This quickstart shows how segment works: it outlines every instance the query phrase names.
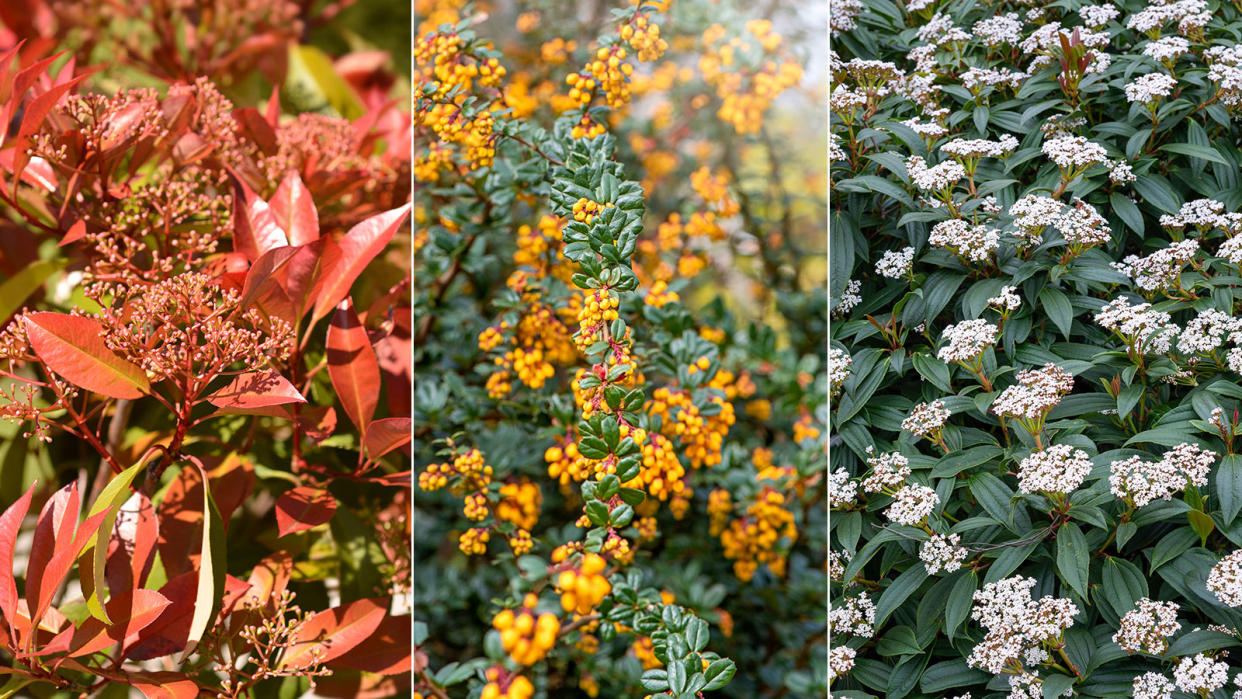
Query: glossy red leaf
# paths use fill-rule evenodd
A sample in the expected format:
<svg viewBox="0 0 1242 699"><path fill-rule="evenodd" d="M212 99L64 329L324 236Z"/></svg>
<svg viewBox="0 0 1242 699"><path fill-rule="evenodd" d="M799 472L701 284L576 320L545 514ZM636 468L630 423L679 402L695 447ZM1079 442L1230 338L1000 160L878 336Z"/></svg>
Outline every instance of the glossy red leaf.
<svg viewBox="0 0 1242 699"><path fill-rule="evenodd" d="M336 409L331 406L316 406L301 409L298 420L305 435L320 444L334 433L337 423Z"/></svg>
<svg viewBox="0 0 1242 699"><path fill-rule="evenodd" d="M105 509L78 523L78 501L76 482L69 486L70 496L65 503L65 508L53 546L53 553L36 575L33 570L28 572L26 594L32 612L31 623L37 625L49 608L52 600L68 575L74 562L84 549L89 540L93 538L111 510ZM35 548L38 544L39 526L36 530L36 543L32 546L30 566L36 565Z"/></svg>
<svg viewBox="0 0 1242 699"><path fill-rule="evenodd" d="M76 481L56 491L45 503L37 520L30 551L26 581L25 597L32 610L39 605L44 578L48 574L51 561L56 554L60 545L69 545L78 519L80 500Z"/></svg>
<svg viewBox="0 0 1242 699"><path fill-rule="evenodd" d="M230 453L222 459L204 457L203 461L208 465L208 476L216 506L226 527L232 514L249 496L253 490L256 480L253 464L250 459L234 453Z"/></svg>
<svg viewBox="0 0 1242 699"><path fill-rule="evenodd" d="M250 586L242 601L243 605L253 605L259 607L267 606L274 597L279 597L287 587L291 577L293 566L292 556L288 551L280 550L268 555L255 566L248 579Z"/></svg>
<svg viewBox="0 0 1242 699"><path fill-rule="evenodd" d="M316 207L310 192L295 171L290 171L282 181L269 203L276 222L287 232L290 244L297 247L319 240L319 221Z"/></svg>
<svg viewBox="0 0 1242 699"><path fill-rule="evenodd" d="M165 656L181 651L186 645L193 614L198 582L196 572L190 571L171 578L159 591L169 602L156 619L140 631L136 639L127 639L123 647L121 658L139 661Z"/></svg>
<svg viewBox="0 0 1242 699"><path fill-rule="evenodd" d="M66 82L58 84L31 100L23 112L21 124L16 137L12 143L15 152L13 165L14 183L15 187L30 159L29 146L30 137L40 129L48 113L66 93L88 76L81 75Z"/></svg>
<svg viewBox="0 0 1242 699"><path fill-rule="evenodd" d="M285 231L278 225L269 205L239 180L234 179L234 245L236 250L242 252L252 262L256 261L265 253L277 248L289 246L289 242Z"/></svg>
<svg viewBox="0 0 1242 699"><path fill-rule="evenodd" d="M410 615L385 617L375 631L361 643L331 662L332 667L342 667L385 675L394 675L412 671L412 661L410 641L412 630Z"/></svg>
<svg viewBox="0 0 1242 699"><path fill-rule="evenodd" d="M347 297L354 282L371 261L386 248L396 231L405 221L411 210L410 204L375 215L354 226L339 241L340 257L331 280L324 287L316 303L312 317L312 323L325 316Z"/></svg>
<svg viewBox="0 0 1242 699"><path fill-rule="evenodd" d="M158 671L128 673L128 683L139 690L148 699L195 699L199 694L199 687L194 681L185 678L185 674L178 672Z"/></svg>
<svg viewBox="0 0 1242 699"><path fill-rule="evenodd" d="M169 580L179 575L196 570L198 555L196 545L199 541L202 519L202 478L198 470L193 468L181 468L158 506L159 530L158 550Z"/></svg>
<svg viewBox="0 0 1242 699"><path fill-rule="evenodd" d="M143 585L154 561L154 555L158 540L158 526L154 506L144 494L136 493L122 506L114 525L105 566L105 576L109 589L118 592L135 589Z"/></svg>
<svg viewBox="0 0 1242 699"><path fill-rule="evenodd" d="M312 528L328 522L336 510L337 504L335 497L325 490L307 487L299 487L280 495L275 504L279 535L283 536Z"/></svg>
<svg viewBox="0 0 1242 699"><path fill-rule="evenodd" d="M246 274L239 306L240 310L245 310L270 286L276 286L275 275L289 260L297 250L291 247L280 247L268 251L259 257L250 267Z"/></svg>
<svg viewBox="0 0 1242 699"><path fill-rule="evenodd" d="M294 319L300 320L313 300L319 296L323 287L331 280L336 271L336 261L338 257L328 252L334 243L330 239L324 238L306 244L296 248L289 260L275 276L279 279L292 304Z"/></svg>
<svg viewBox="0 0 1242 699"><path fill-rule="evenodd" d="M275 372L249 372L237 376L229 384L210 395L207 399L211 404L230 412L243 412L250 409L292 403L303 403L307 401L286 378Z"/></svg>
<svg viewBox="0 0 1242 699"><path fill-rule="evenodd" d="M300 628L292 644L277 664L277 668L301 668L309 666L317 656L323 662L334 660L359 645L373 634L386 616L389 600L381 598L359 600L314 614Z"/></svg>
<svg viewBox="0 0 1242 699"><path fill-rule="evenodd" d="M164 595L152 590L138 589L120 592L106 602L105 607L114 624L109 625L94 617L88 617L74 633L69 652L70 656L79 656L100 651L132 637L136 639L139 632L154 622L171 603Z"/></svg>
<svg viewBox="0 0 1242 699"><path fill-rule="evenodd" d="M102 325L96 320L84 317L44 312L25 315L25 326L31 346L37 356L51 369L75 386L109 397L121 399L137 399L150 391L150 384L144 371L138 366L116 355L104 343Z"/></svg>
<svg viewBox="0 0 1242 699"><path fill-rule="evenodd" d="M387 487L399 487L412 488L412 471L408 470L399 473L389 474L372 479L371 481Z"/></svg>
<svg viewBox="0 0 1242 699"><path fill-rule="evenodd" d="M364 435L377 407L380 390L380 373L378 363L365 328L360 323L348 298L339 306L328 330L326 345L329 376L346 413Z"/></svg>
<svg viewBox="0 0 1242 699"><path fill-rule="evenodd" d="M387 453L408 443L412 440L412 422L410 418L402 417L391 417L374 421L368 426L365 443L368 458L377 459Z"/></svg>
<svg viewBox="0 0 1242 699"><path fill-rule="evenodd" d="M14 552L16 540L20 527L29 509L36 482L14 503L8 507L0 517L0 609L11 629L15 618L18 601L18 595L13 572Z"/></svg>
<svg viewBox="0 0 1242 699"><path fill-rule="evenodd" d="M65 235L60 242L58 246L62 246L70 244L84 238L87 231L85 221L79 220L70 226Z"/></svg>

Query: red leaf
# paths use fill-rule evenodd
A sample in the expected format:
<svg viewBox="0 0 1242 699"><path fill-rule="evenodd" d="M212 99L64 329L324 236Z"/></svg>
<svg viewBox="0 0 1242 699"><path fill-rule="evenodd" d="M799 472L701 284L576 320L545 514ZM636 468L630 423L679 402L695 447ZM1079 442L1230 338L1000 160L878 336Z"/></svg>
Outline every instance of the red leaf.
<svg viewBox="0 0 1242 699"><path fill-rule="evenodd" d="M307 487L298 487L281 495L276 502L276 514L279 533L281 537L318 526L329 521L338 506L336 500L328 491Z"/></svg>
<svg viewBox="0 0 1242 699"><path fill-rule="evenodd" d="M319 650L318 659L324 662L334 660L360 644L372 635L381 624L386 614L389 602L386 598L359 600L314 614L300 627L293 644L282 657L276 668L302 668L310 665Z"/></svg>
<svg viewBox="0 0 1242 699"><path fill-rule="evenodd" d="M121 655L122 659L140 661L169 655L181 651L186 645L193 614L198 582L196 572L190 571L171 578L159 591L170 603L153 622L139 632L137 639L126 639Z"/></svg>
<svg viewBox="0 0 1242 699"><path fill-rule="evenodd" d="M412 422L410 418L402 417L391 417L374 421L369 425L365 440L366 451L369 458L375 460L387 453L410 442L412 438Z"/></svg>
<svg viewBox="0 0 1242 699"><path fill-rule="evenodd" d="M15 153L13 165L14 171L14 188L19 180L30 158L29 143L30 137L40 129L48 113L67 92L88 76L82 75L66 82L56 85L33 99L25 109L18 133L13 143Z"/></svg>
<svg viewBox="0 0 1242 699"><path fill-rule="evenodd" d="M31 346L37 356L51 369L76 386L109 397L121 399L138 399L150 390L150 384L145 373L140 367L114 354L104 343L102 325L92 318L45 312L25 315L25 325Z"/></svg>
<svg viewBox="0 0 1242 699"><path fill-rule="evenodd" d="M364 435L377 407L380 390L380 375L378 363L365 328L360 324L350 301L346 299L338 308L328 330L326 345L329 377L340 398L346 413Z"/></svg>
<svg viewBox="0 0 1242 699"><path fill-rule="evenodd" d="M210 457L204 457L203 461L211 466L208 472L213 497L226 528L232 513L245 501L252 491L255 483L254 465L250 460L233 452L220 460Z"/></svg>
<svg viewBox="0 0 1242 699"><path fill-rule="evenodd" d="M76 481L54 495L45 507L36 527L35 538L32 548L26 584L26 597L32 613L31 624L37 626L88 540L95 535L110 510L105 509L79 523L78 514L79 498Z"/></svg>
<svg viewBox="0 0 1242 699"><path fill-rule="evenodd" d="M277 248L289 246L289 242L285 232L277 223L269 205L238 179L234 179L234 247L253 262L258 260L263 254Z"/></svg>
<svg viewBox="0 0 1242 699"><path fill-rule="evenodd" d="M239 307L243 310L248 309L255 299L260 296L268 284L275 285L273 278L280 269L286 264L297 250L291 247L281 247L270 250L259 257L249 269L246 275Z"/></svg>
<svg viewBox="0 0 1242 699"><path fill-rule="evenodd" d="M227 412L243 412L249 409L291 403L303 403L307 401L286 378L275 372L249 372L238 376L229 384L208 397L209 402Z"/></svg>
<svg viewBox="0 0 1242 699"><path fill-rule="evenodd" d="M331 280L325 284L316 304L312 318L312 323L323 317L348 296L350 288L365 268L390 242L395 232L405 221L410 212L411 206L407 204L401 207L372 216L351 228L339 242L341 259Z"/></svg>
<svg viewBox="0 0 1242 699"><path fill-rule="evenodd" d="M193 681L185 678L185 674L178 672L156 671L152 672L129 672L128 681L130 685L140 690L147 699L193 699L199 695L199 686Z"/></svg>
<svg viewBox="0 0 1242 699"><path fill-rule="evenodd" d="M317 406L301 409L298 419L305 434L317 443L320 443L332 435L336 428L337 420L335 409L331 406Z"/></svg>
<svg viewBox="0 0 1242 699"><path fill-rule="evenodd" d="M316 207L310 192L295 171L290 171L280 184L270 203L271 209L276 221L288 234L290 245L299 246L319 240L319 221Z"/></svg>
<svg viewBox="0 0 1242 699"><path fill-rule="evenodd" d="M243 600L243 604L260 607L267 606L270 600L281 595L287 587L291 577L293 565L292 555L288 552L281 550L268 555L255 566L248 579L250 586Z"/></svg>
<svg viewBox="0 0 1242 699"><path fill-rule="evenodd" d="M158 526L153 505L145 495L138 493L123 505L117 517L109 544L109 550L105 566L105 576L110 590L118 592L136 589L144 584L154 560L154 554L158 539ZM90 563L92 559L86 557L81 563ZM90 576L83 572L84 579Z"/></svg>
<svg viewBox="0 0 1242 699"><path fill-rule="evenodd" d="M105 605L109 616L115 623L110 626L92 616L87 618L74 633L69 656L79 656L100 651L132 637L136 639L139 632L154 622L171 602L159 592L145 589L125 590L112 597Z"/></svg>
<svg viewBox="0 0 1242 699"><path fill-rule="evenodd" d="M198 556L197 545L201 540L202 508L201 504L203 500L201 476L196 468L181 468L158 506L159 530L158 550L169 580L179 575L196 570Z"/></svg>
<svg viewBox="0 0 1242 699"><path fill-rule="evenodd" d="M335 263L339 256L328 251L334 243L331 239L323 238L298 247L288 261L276 275L280 280L293 306L293 318L299 321L304 314L311 300L318 297L323 286L329 282L336 270Z"/></svg>
<svg viewBox="0 0 1242 699"><path fill-rule="evenodd" d="M58 246L64 246L82 239L86 233L86 225L84 220L79 220L68 229Z"/></svg>
<svg viewBox="0 0 1242 699"><path fill-rule="evenodd" d="M332 662L334 666L347 668L385 675L394 675L412 671L412 662L410 641L411 635L411 615L385 617L372 635L361 643Z"/></svg>
<svg viewBox="0 0 1242 699"><path fill-rule="evenodd" d="M15 579L12 574L15 543L21 524L29 509L36 483L32 483L26 493L0 515L0 609L11 628L16 615L18 596Z"/></svg>
<svg viewBox="0 0 1242 699"><path fill-rule="evenodd" d="M407 471L386 475L373 479L373 481L382 485L390 487L397 487L412 488L412 471L408 470Z"/></svg>

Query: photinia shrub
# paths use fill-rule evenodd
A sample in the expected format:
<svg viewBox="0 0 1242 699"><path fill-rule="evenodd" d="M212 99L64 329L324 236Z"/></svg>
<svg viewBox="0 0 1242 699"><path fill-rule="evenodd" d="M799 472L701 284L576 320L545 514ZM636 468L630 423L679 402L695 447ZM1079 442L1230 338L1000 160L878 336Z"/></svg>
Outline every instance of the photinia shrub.
<svg viewBox="0 0 1242 699"><path fill-rule="evenodd" d="M527 699L534 696L814 696L826 692L826 453L824 160L795 139L825 96L804 73L806 42L820 39L789 7L765 16L748 4L675 0L575 12L573 4L521 3L509 6L418 1L414 65L414 467L416 474L414 696Z"/></svg>
<svg viewBox="0 0 1242 699"><path fill-rule="evenodd" d="M1234 648L1242 644L1239 579L1242 538L1242 465L1238 453L1242 323L1237 314L1242 244L1239 130L1242 12L1236 4L1209 2L1035 3L840 1L832 6L831 177L831 559L830 672L833 696L1222 697L1242 685Z"/></svg>
<svg viewBox="0 0 1242 699"><path fill-rule="evenodd" d="M310 10L310 3L124 4L105 10L92 4L28 2L0 9L0 112L8 129L0 135L0 412L0 645L5 667L4 696L75 696L220 697L297 696L314 685L318 696L394 696L410 690L410 337L408 244L410 120L401 81L375 52L330 58L322 47L300 43L304 28L345 34L359 29L333 19L340 6Z"/></svg>

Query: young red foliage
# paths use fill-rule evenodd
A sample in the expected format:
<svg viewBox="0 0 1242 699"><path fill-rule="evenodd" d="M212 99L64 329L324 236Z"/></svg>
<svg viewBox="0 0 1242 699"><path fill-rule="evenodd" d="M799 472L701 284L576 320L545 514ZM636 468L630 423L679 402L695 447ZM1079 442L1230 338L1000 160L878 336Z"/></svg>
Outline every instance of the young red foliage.
<svg viewBox="0 0 1242 699"><path fill-rule="evenodd" d="M325 490L307 487L298 487L281 495L276 502L276 514L279 536L284 536L294 533L307 530L328 522L337 508L336 499Z"/></svg>
<svg viewBox="0 0 1242 699"><path fill-rule="evenodd" d="M380 390L380 373L378 363L366 330L361 324L353 308L351 301L347 299L341 303L332 319L327 335L327 358L329 375L346 413L364 436L377 407Z"/></svg>
<svg viewBox="0 0 1242 699"><path fill-rule="evenodd" d="M359 645L377 630L385 617L389 603L387 599L366 598L316 613L299 629L294 643L280 660L278 667L290 669L307 666L317 658L326 663L338 658Z"/></svg>
<svg viewBox="0 0 1242 699"><path fill-rule="evenodd" d="M150 383L140 367L116 355L104 344L102 324L94 319L55 313L35 313L25 315L26 330L33 350L46 365L75 386L113 398L132 399L141 397L150 390Z"/></svg>

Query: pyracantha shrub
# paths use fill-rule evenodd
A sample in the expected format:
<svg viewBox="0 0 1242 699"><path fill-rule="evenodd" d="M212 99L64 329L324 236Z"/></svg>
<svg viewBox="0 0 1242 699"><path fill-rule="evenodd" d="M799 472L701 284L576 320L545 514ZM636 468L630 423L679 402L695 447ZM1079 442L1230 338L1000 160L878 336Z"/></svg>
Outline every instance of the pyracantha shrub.
<svg viewBox="0 0 1242 699"><path fill-rule="evenodd" d="M7 129L0 140L0 499L0 644L9 695L54 696L242 697L296 695L314 686L320 696L395 696L411 685L409 400L411 380L408 247L410 119L397 76L373 55L368 71L349 71L351 56L301 69L270 57L323 52L298 40L304 24L329 20L294 3L130 4L113 12L95 4L30 2L0 10L0 106ZM320 111L298 106L313 97Z"/></svg>
<svg viewBox="0 0 1242 699"><path fill-rule="evenodd" d="M1242 684L1234 647L1242 643L1242 461L1235 451L1241 422L1242 326L1237 288L1242 279L1241 94L1242 6L1206 1L1092 3L832 1L830 113L831 448L832 694L851 697L978 696L1224 696Z"/></svg>
<svg viewBox="0 0 1242 699"><path fill-rule="evenodd" d="M812 696L826 692L825 417L827 381L823 240L826 183L822 160L794 140L825 95L805 76L797 16L786 8L765 19L745 4L680 0L624 6L583 17L556 3L520 3L508 9L444 2L416 2L414 211L415 443L415 690L418 697L645 696Z"/></svg>

